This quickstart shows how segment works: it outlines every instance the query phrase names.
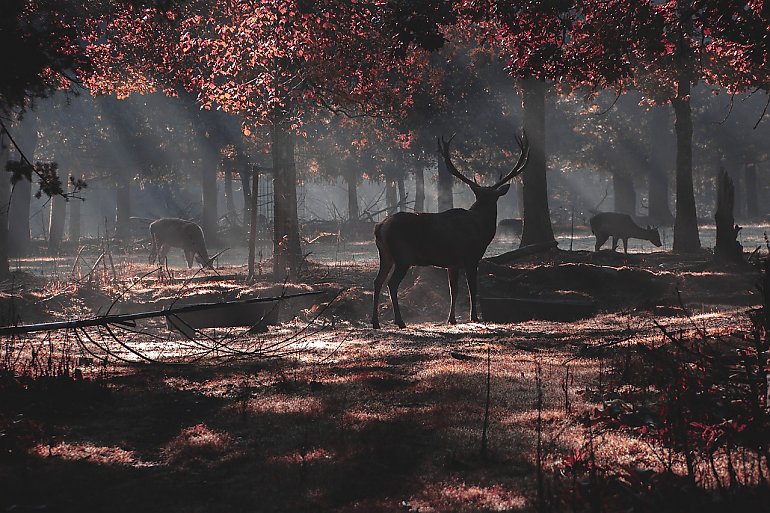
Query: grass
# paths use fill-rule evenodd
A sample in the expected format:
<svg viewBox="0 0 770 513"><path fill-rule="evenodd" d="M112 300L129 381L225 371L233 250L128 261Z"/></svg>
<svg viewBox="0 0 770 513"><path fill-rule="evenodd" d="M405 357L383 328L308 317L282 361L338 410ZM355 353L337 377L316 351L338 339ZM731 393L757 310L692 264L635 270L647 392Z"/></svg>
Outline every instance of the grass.
<svg viewBox="0 0 770 513"><path fill-rule="evenodd" d="M0 382L0 510L193 512L226 511L329 511L352 512L403 511L534 511L538 475L545 477L543 510L570 496L569 467L586 464L587 425L579 421L601 403L596 391L607 386L612 360L630 344L665 341L647 311L605 312L584 321L565 323L535 320L512 325L476 324L445 325L416 319L403 331L389 326L375 332L366 326L371 297L365 293L370 273L357 269L349 283L326 282L350 287L339 304L332 306L313 327L291 341L291 350L271 358L209 358L187 365L122 364L110 358L106 366L85 356L73 339L59 334L15 341ZM603 468L611 464L656 468L655 448L628 431L593 433L591 460ZM712 331L730 331L747 322L737 309L723 309L661 320L669 330L688 334L703 326ZM263 348L299 332L320 310L314 307L265 335L240 337L234 344ZM169 298L179 291L178 282L135 285L127 295L129 300ZM178 357L185 349L176 337L149 341L135 334L135 346ZM219 294L235 290L235 283L203 283L191 286L190 293ZM68 292L57 315L87 307L86 296ZM488 379L490 394L486 458L480 455ZM538 365L541 373L541 407L536 379ZM212 335L227 337L227 330L211 330ZM436 322L445 315L433 312ZM541 455L538 468L538 435Z"/></svg>

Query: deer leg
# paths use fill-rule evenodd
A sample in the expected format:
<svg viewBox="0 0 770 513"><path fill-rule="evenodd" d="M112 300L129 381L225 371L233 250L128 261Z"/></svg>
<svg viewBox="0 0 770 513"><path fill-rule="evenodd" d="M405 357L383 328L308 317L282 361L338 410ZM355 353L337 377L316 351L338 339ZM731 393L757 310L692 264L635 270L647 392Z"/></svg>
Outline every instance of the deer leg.
<svg viewBox="0 0 770 513"><path fill-rule="evenodd" d="M380 328L378 317L378 307L382 288L393 265L392 259L380 253L380 267L374 282L374 288L373 309L372 318L371 320L373 328L378 329Z"/></svg>
<svg viewBox="0 0 770 513"><path fill-rule="evenodd" d="M612 251L615 252L618 244L618 238L614 236L612 238Z"/></svg>
<svg viewBox="0 0 770 513"><path fill-rule="evenodd" d="M395 319L394 320L395 324L401 328L405 328L405 324L402 318L397 298L398 286L405 276L410 266L396 264L394 271L388 282L388 286L392 304L393 306Z"/></svg>
<svg viewBox="0 0 770 513"><path fill-rule="evenodd" d="M477 294L477 273L478 269L476 265L470 265L465 268L467 285L468 285L469 295L471 306L471 322L479 322L477 310L476 296Z"/></svg>
<svg viewBox="0 0 770 513"><path fill-rule="evenodd" d="M448 268L447 271L448 275L448 279L450 294L450 309L449 316L447 320L447 323L452 325L456 324L455 312L457 293L457 285L459 270L458 268Z"/></svg>
<svg viewBox="0 0 770 513"><path fill-rule="evenodd" d="M624 247L624 253L627 254L628 238L623 238L625 239L622 239Z"/></svg>
<svg viewBox="0 0 770 513"><path fill-rule="evenodd" d="M167 256L171 246L165 244L161 244L158 257L158 261L160 265L165 265L166 269L168 269L168 261Z"/></svg>
<svg viewBox="0 0 770 513"><path fill-rule="evenodd" d="M158 249L156 241L155 241L153 237L151 251L149 257L149 261L148 259L149 264L153 264L157 258L158 256Z"/></svg>
<svg viewBox="0 0 770 513"><path fill-rule="evenodd" d="M188 268L192 268L194 256L194 251L192 250L185 249L184 251L186 262L187 260Z"/></svg>
<svg viewBox="0 0 770 513"><path fill-rule="evenodd" d="M600 234L596 234L596 238L595 251L598 252L603 244L607 241L608 237L608 235Z"/></svg>

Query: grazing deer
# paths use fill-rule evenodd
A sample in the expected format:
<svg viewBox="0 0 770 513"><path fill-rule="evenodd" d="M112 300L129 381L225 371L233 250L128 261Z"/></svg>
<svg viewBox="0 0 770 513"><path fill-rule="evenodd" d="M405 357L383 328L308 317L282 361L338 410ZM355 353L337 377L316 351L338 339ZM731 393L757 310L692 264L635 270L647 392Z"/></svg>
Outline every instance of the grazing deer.
<svg viewBox="0 0 770 513"><path fill-rule="evenodd" d="M632 219L629 215L620 213L608 212L605 212L594 215L590 220L590 224L592 232L596 237L595 251L599 251L600 247L607 241L609 237L612 237L612 250L616 251L618 240L622 239L624 247L624 253L627 253L628 239L633 238L645 240L649 241L657 247L662 245L658 229L654 227L640 228Z"/></svg>
<svg viewBox="0 0 770 513"><path fill-rule="evenodd" d="M460 173L452 163L449 154L451 140L437 139L439 151L443 158L450 173L469 186L477 199L468 210L457 208L438 213L396 213L376 224L374 232L380 259L380 268L374 283L374 300L372 322L373 328L379 328L378 309L381 288L392 268L393 272L388 282L388 286L395 316L395 324L401 328L405 327L398 304L397 294L400 283L411 266L433 266L447 269L451 301L448 323L456 324L455 311L459 268L465 270L471 305L471 321L478 321L476 302L478 264L495 235L497 219L497 200L509 191L508 182L523 171L527 163L529 153L526 133L520 138L516 138L521 151L519 158L512 171L491 186L482 186Z"/></svg>
<svg viewBox="0 0 770 513"><path fill-rule="evenodd" d="M152 242L152 248L149 258L150 265L157 259L159 264L167 264L167 255L171 247L176 247L184 250L186 260L189 268L191 268L194 260L198 261L201 266L214 269L208 254L202 229L199 225L194 222L175 218L162 218L152 222L149 226Z"/></svg>

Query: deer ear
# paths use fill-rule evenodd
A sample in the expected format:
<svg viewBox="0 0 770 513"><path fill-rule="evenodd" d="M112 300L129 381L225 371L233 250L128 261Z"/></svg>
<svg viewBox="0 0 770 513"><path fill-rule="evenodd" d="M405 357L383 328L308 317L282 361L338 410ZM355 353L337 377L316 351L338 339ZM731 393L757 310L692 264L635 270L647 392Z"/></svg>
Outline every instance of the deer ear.
<svg viewBox="0 0 770 513"><path fill-rule="evenodd" d="M498 195L500 196L504 195L509 191L510 185L511 184L505 184L497 188Z"/></svg>

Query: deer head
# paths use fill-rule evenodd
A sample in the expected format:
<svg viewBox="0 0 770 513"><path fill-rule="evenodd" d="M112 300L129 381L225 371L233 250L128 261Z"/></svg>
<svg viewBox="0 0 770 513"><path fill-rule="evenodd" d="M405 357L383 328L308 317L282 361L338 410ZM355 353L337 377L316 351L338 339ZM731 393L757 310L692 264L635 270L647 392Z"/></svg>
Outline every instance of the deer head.
<svg viewBox="0 0 770 513"><path fill-rule="evenodd" d="M475 195L477 203L496 202L498 198L504 195L508 192L510 185L508 182L523 172L526 166L529 155L529 146L525 131L521 136L516 135L516 140L521 152L517 162L511 171L491 186L482 186L475 181L468 178L460 172L452 162L449 153L449 147L455 135L446 140L443 137L437 138L438 150L444 159L446 165L451 174L469 186Z"/></svg>

